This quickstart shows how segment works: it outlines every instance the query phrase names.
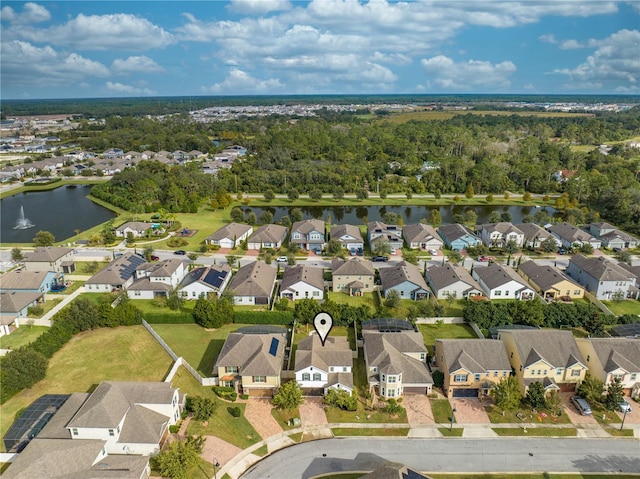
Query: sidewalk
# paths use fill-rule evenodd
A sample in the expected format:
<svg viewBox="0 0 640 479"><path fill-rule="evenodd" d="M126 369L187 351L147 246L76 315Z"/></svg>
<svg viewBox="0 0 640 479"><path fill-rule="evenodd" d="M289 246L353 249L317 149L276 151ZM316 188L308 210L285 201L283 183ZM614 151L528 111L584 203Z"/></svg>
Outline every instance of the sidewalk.
<svg viewBox="0 0 640 479"><path fill-rule="evenodd" d="M71 294L66 296L62 301L44 315L41 319L49 320L58 312L64 307L76 298L76 297L85 292L84 286L82 286Z"/></svg>

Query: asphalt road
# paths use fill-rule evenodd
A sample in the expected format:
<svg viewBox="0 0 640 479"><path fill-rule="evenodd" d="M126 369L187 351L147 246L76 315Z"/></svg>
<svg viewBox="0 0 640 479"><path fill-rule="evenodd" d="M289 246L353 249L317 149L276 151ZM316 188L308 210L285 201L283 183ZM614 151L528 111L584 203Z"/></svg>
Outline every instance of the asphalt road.
<svg viewBox="0 0 640 479"><path fill-rule="evenodd" d="M255 465L242 475L242 479L275 479L308 478L322 474L352 471L370 471L386 461L400 462L425 473L506 472L553 472L582 473L588 472L609 473L617 472L630 473L640 473L640 442L636 439L515 438L467 439L434 439L342 438L307 442L274 453Z"/></svg>

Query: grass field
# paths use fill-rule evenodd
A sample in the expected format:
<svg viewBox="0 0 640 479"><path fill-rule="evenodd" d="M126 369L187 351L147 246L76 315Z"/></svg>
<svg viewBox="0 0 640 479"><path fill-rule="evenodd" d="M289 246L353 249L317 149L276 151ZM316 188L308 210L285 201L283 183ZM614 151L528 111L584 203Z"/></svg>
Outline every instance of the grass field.
<svg viewBox="0 0 640 479"><path fill-rule="evenodd" d="M620 315L631 314L640 315L640 301L629 299L630 300L616 301L602 301L603 304L614 314L618 316Z"/></svg>
<svg viewBox="0 0 640 479"><path fill-rule="evenodd" d="M468 324L418 324L418 329L422 334L426 345L431 346L435 345L435 339L446 339L459 338L463 339L470 338L478 338Z"/></svg>
<svg viewBox="0 0 640 479"><path fill-rule="evenodd" d="M502 410L494 406L487 406L485 408L491 422L495 424L516 423L527 423L546 424L550 425L555 424L570 424L571 422L567 414L563 414L558 417L552 417L549 411L539 411L535 413L528 409L522 407L517 411L505 411L504 415ZM520 419L517 415L524 418L525 419Z"/></svg>
<svg viewBox="0 0 640 479"><path fill-rule="evenodd" d="M525 437L529 436L544 437L571 437L577 435L577 428L565 428L543 427L531 428L526 429L522 428L491 428L499 436L512 436Z"/></svg>
<svg viewBox="0 0 640 479"><path fill-rule="evenodd" d="M332 301L341 304L346 304L357 307L363 305L369 306L373 312L375 308L375 302L373 297L373 293L365 293L361 296L350 296L346 293L328 292L328 298Z"/></svg>
<svg viewBox="0 0 640 479"><path fill-rule="evenodd" d="M160 381L165 377L171 366L171 358L142 326L104 328L78 334L51 358L46 377L30 389L24 390L2 405L0 431L3 436L14 421L16 413L44 394L63 394L75 392L90 392L101 382L106 380L123 381Z"/></svg>
<svg viewBox="0 0 640 479"><path fill-rule="evenodd" d="M448 400L444 399L430 399L430 403L435 422L443 424L450 423L453 414L451 406ZM455 423L455 415L454 417L453 423Z"/></svg>
<svg viewBox="0 0 640 479"><path fill-rule="evenodd" d="M595 115L588 113L543 112L525 111L499 111L477 110L446 111L438 110L424 110L422 111L409 111L397 113L393 113L379 120L379 122L398 123L403 123L414 120L419 121L442 120L448 120L456 116L468 114L482 116L528 116L544 118L573 117L592 117Z"/></svg>
<svg viewBox="0 0 640 479"><path fill-rule="evenodd" d="M0 336L0 348L7 349L15 349L28 344L33 341L49 328L44 326L22 326L14 331L10 335Z"/></svg>

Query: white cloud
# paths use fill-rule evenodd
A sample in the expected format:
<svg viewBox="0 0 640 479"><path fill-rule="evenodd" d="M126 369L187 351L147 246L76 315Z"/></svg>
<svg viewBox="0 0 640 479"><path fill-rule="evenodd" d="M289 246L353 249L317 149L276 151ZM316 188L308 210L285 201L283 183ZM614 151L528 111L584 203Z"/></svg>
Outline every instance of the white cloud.
<svg viewBox="0 0 640 479"><path fill-rule="evenodd" d="M151 96L156 94L156 92L150 89L146 88L140 88L133 86L115 82L108 81L105 85L107 90L114 93L130 95L145 96Z"/></svg>
<svg viewBox="0 0 640 479"><path fill-rule="evenodd" d="M229 73L227 77L224 81L211 85L213 86L203 88L204 92L219 94L257 94L274 92L282 89L282 85L278 79L259 80L253 77L244 71L234 68Z"/></svg>
<svg viewBox="0 0 640 479"><path fill-rule="evenodd" d="M538 38L541 42L546 43L553 44L557 44L558 42L553 34L544 34L546 35L542 35Z"/></svg>
<svg viewBox="0 0 640 479"><path fill-rule="evenodd" d="M494 91L498 88L510 87L509 76L516 72L517 68L511 61L505 61L496 64L486 61L473 60L457 63L452 59L442 55L422 60L421 65L429 76L428 83L446 90L455 90L459 91L476 90Z"/></svg>
<svg viewBox="0 0 640 479"><path fill-rule="evenodd" d="M640 31L636 30L621 30L606 38L599 40L593 39L589 41L589 45L597 48L593 54L588 56L583 63L571 69L557 69L553 73L567 75L572 81L571 85L581 89L599 89L608 84L615 88L620 87L630 88L639 85L640 75Z"/></svg>
<svg viewBox="0 0 640 479"><path fill-rule="evenodd" d="M152 73L163 72L164 68L147 56L132 56L125 59L117 59L113 61L111 68L113 72L126 74L131 73Z"/></svg>
<svg viewBox="0 0 640 479"><path fill-rule="evenodd" d="M399 65L406 65L412 63L411 57L400 53L393 53L387 54L377 51L370 57L370 60L375 62L392 64Z"/></svg>
<svg viewBox="0 0 640 479"><path fill-rule="evenodd" d="M174 36L160 27L141 17L129 14L91 15L81 14L63 24L40 30L32 29L11 30L11 34L18 38L26 39L33 42L43 42L83 50L145 50L153 48L161 48L175 42Z"/></svg>
<svg viewBox="0 0 640 479"><path fill-rule="evenodd" d="M22 12L18 13L12 8L8 6L3 7L0 13L2 21L7 21L13 24L24 25L24 24L39 23L47 21L51 18L50 12L44 7L34 3L28 2L23 5Z"/></svg>
<svg viewBox="0 0 640 479"><path fill-rule="evenodd" d="M584 45L577 41L578 40L570 39L571 40L566 40L560 43L560 49L564 50L577 49L584 48Z"/></svg>
<svg viewBox="0 0 640 479"><path fill-rule="evenodd" d="M101 63L86 58L76 53L59 53L50 46L38 47L27 42L17 41L11 41L2 43L2 82L7 86L33 85L38 86L65 85L90 77L107 77L110 73L109 69Z"/></svg>
<svg viewBox="0 0 640 479"><path fill-rule="evenodd" d="M263 14L275 11L291 10L291 3L287 0L231 0L227 8L232 12L243 14Z"/></svg>

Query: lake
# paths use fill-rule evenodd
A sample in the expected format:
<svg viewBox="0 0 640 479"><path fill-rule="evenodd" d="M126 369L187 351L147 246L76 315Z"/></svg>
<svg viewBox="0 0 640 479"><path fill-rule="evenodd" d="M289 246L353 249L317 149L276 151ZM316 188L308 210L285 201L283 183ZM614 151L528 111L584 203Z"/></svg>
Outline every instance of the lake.
<svg viewBox="0 0 640 479"><path fill-rule="evenodd" d="M56 241L61 241L75 235L74 229L83 231L114 218L116 214L108 209L96 204L87 198L91 190L91 185L67 185L52 190L37 192L25 192L5 198L0 201L0 239L2 243L32 243L35 235L40 230L49 231L54 234ZM14 229L20 217L21 207L24 212L24 217L35 226L27 229Z"/></svg>

